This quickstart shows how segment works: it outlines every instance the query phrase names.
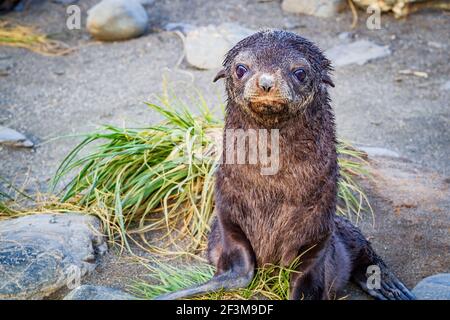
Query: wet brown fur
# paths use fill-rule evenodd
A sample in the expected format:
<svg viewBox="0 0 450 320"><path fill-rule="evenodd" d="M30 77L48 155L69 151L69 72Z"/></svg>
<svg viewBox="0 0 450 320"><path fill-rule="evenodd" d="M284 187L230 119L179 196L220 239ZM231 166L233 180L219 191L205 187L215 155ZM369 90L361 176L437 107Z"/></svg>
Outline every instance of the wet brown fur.
<svg viewBox="0 0 450 320"><path fill-rule="evenodd" d="M280 129L280 169L275 175L260 175L260 164L221 164L218 170L215 194L217 218L213 223L208 252L211 263L216 266L219 274L235 266L260 267L267 263L288 265L298 256L303 254L299 270L302 274L291 279L291 298L329 299L334 297L352 276L364 287L366 268L372 264L381 265L383 274L392 282L394 278L357 228L345 219L336 215L338 171L334 115L326 87L332 84L329 74L331 70L330 63L316 46L307 40L289 32L268 30L258 33L238 43L228 54L224 63L224 70L219 73L216 79L225 78L228 97L225 129ZM232 74L241 54L249 65L249 72L268 72L274 74L292 63L305 60L308 65L308 79L297 89L289 75L290 70L281 70L282 83L277 82L275 87L286 86L286 90L279 90L265 100L288 101L288 107L278 108L273 112L257 113L271 107L262 98L255 100L245 98L245 81L257 81L248 79L239 80ZM300 99L289 97L289 92L300 97ZM251 104L256 100L256 107ZM259 95L254 93L250 97Z"/></svg>
<svg viewBox="0 0 450 320"><path fill-rule="evenodd" d="M329 75L331 68L330 63L316 46L309 41L293 33L277 30L267 30L255 34L239 42L226 56L223 67L214 80L225 78L228 98L226 111L223 160L217 171L215 191L216 213L209 238L208 251L209 260L216 268L216 275L206 283L157 297L161 299L176 299L222 289L228 290L247 286L254 276L256 268L268 263L288 266L300 255L299 273L292 273L290 299L333 299L350 278L377 299L413 299L412 294L388 269L358 229L347 220L336 215L337 187L339 172L337 161L334 117L327 89L328 85L334 86ZM262 161L253 164L234 164L226 158L228 149L240 148L235 144L227 143L227 130L244 130L279 129L279 169L272 175L262 174ZM366 271L372 265L379 266L382 286L375 288L368 286ZM245 66L246 71L242 77L237 74L238 66ZM300 67L305 71L305 78L294 76ZM249 159L250 145L246 142L244 150ZM268 143L270 154L278 150Z"/></svg>

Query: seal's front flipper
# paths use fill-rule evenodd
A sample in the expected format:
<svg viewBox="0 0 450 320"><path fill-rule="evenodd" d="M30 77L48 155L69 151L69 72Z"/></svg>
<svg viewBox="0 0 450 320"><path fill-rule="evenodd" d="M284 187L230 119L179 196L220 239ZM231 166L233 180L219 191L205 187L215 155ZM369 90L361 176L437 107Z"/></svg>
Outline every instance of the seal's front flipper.
<svg viewBox="0 0 450 320"><path fill-rule="evenodd" d="M216 291L221 290L230 290L247 287L254 277L256 264L254 253L252 248L248 240L238 226L229 223L221 226L222 228L226 228L226 232L221 232L222 236L214 240L218 242L215 251L217 256L214 260L216 265L217 271L213 278L207 282L203 284L160 296L155 299L160 300L173 300ZM213 230L218 228L216 226Z"/></svg>
<svg viewBox="0 0 450 320"><path fill-rule="evenodd" d="M212 279L205 283L197 286L170 293L156 297L155 300L172 300L190 297L193 296L213 292L220 290L228 291L234 289L243 288L248 286L252 280L254 275L254 271L247 274L243 274L239 275L231 270L226 272L219 275L214 276Z"/></svg>

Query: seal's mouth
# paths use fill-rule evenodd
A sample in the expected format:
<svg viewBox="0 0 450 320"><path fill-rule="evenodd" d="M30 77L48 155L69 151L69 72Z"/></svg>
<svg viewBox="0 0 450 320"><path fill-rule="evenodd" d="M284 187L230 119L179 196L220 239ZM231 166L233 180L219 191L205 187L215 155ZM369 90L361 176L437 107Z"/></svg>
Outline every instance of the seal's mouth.
<svg viewBox="0 0 450 320"><path fill-rule="evenodd" d="M288 108L288 104L284 99L264 97L265 98L258 97L254 97L248 101L249 108L254 112L258 114L265 115L272 115L279 114L287 112Z"/></svg>

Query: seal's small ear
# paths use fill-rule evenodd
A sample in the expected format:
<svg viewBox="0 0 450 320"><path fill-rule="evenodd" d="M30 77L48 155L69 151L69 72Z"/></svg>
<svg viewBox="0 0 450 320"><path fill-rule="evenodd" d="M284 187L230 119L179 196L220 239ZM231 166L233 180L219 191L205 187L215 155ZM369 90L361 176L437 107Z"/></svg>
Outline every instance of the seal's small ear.
<svg viewBox="0 0 450 320"><path fill-rule="evenodd" d="M331 86L331 87L335 87L335 86L331 78L328 74L322 74L322 82Z"/></svg>
<svg viewBox="0 0 450 320"><path fill-rule="evenodd" d="M225 69L223 69L219 71L216 75L213 80L213 82L215 82L220 79L223 78L225 78L226 74L226 73Z"/></svg>

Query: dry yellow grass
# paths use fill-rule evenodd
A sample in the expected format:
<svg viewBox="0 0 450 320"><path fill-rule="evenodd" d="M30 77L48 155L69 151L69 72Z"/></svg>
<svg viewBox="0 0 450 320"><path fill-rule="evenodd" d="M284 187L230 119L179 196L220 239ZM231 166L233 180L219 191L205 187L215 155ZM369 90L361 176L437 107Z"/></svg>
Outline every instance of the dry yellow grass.
<svg viewBox="0 0 450 320"><path fill-rule="evenodd" d="M38 32L32 27L21 25L12 21L0 20L0 45L13 47L24 48L43 55L50 56L55 56L64 55L69 53L74 50L66 44L60 41L50 39L47 35Z"/></svg>

